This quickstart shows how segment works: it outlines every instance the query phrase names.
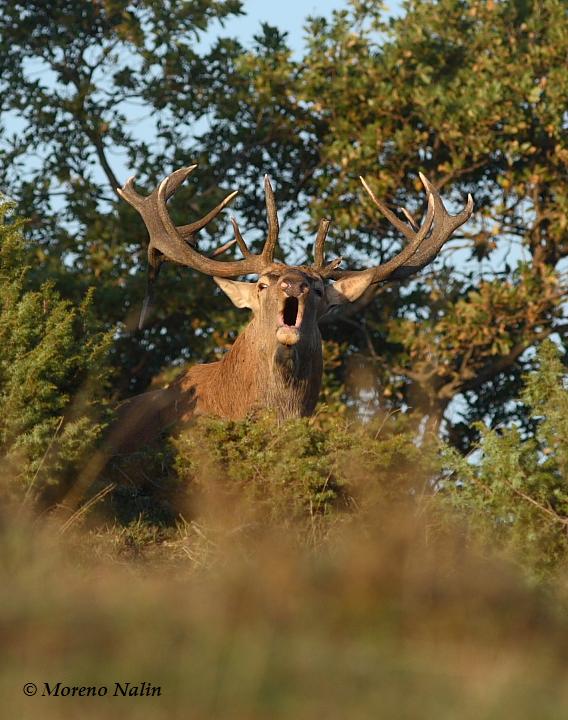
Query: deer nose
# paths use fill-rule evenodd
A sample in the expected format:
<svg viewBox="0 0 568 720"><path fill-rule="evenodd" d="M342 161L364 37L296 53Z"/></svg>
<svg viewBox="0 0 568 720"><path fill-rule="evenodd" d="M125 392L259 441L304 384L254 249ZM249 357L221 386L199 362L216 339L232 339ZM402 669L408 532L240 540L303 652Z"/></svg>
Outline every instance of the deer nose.
<svg viewBox="0 0 568 720"><path fill-rule="evenodd" d="M301 278L283 278L280 282L280 287L288 297L297 297L309 293L309 287L306 281Z"/></svg>

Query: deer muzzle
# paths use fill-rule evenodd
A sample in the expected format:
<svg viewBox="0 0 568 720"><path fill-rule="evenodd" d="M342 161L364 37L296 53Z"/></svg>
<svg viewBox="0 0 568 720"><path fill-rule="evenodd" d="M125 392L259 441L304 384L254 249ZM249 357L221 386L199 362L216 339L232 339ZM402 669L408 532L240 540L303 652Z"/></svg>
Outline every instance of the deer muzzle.
<svg viewBox="0 0 568 720"><path fill-rule="evenodd" d="M285 345L295 345L300 339L300 330L304 313L305 301L305 296L303 293L298 295L289 295L281 299L280 308L278 318L277 341Z"/></svg>

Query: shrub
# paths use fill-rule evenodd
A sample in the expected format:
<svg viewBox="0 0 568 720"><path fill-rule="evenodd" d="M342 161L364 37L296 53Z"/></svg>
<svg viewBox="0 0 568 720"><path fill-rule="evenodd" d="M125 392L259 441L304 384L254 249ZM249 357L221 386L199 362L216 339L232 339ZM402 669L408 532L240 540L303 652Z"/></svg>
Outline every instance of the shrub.
<svg viewBox="0 0 568 720"><path fill-rule="evenodd" d="M76 477L101 435L105 420L106 408L103 400L108 376L106 356L112 337L101 332L91 312L92 292L88 293L79 308L61 299L52 285L48 283L35 288L28 283L28 262L30 255L22 233L23 220L9 219L14 205L0 198L0 377L0 460L10 493L41 496L54 500L59 498L71 480Z"/></svg>
<svg viewBox="0 0 568 720"><path fill-rule="evenodd" d="M321 529L341 518L346 509L359 509L359 517L366 509L405 502L425 490L437 464L433 448L419 447L414 430L402 419L389 418L366 424L325 412L317 416L278 423L269 415L238 422L201 418L175 442L178 454L176 464L180 478L188 484L193 499L229 509L236 522L251 521L272 526L292 525L314 532L314 525Z"/></svg>
<svg viewBox="0 0 568 720"><path fill-rule="evenodd" d="M500 551L513 556L536 576L546 575L565 563L568 545L568 391L564 385L565 371L555 345L548 340L540 348L538 354L539 369L528 376L521 399L526 405L535 431L533 436L524 437L516 425L492 430L479 423L482 437L474 452L464 459L453 450L446 451L446 462L453 473L450 481L445 483L445 498L467 520L471 533L484 539Z"/></svg>

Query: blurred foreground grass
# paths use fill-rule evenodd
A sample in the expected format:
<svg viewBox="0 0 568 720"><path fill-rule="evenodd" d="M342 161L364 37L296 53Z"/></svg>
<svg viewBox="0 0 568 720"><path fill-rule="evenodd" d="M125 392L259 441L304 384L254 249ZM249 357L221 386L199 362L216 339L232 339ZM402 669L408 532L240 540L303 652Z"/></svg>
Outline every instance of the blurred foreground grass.
<svg viewBox="0 0 568 720"><path fill-rule="evenodd" d="M530 588L511 566L465 547L460 530L441 525L433 512L388 502L358 516L354 513L336 518L316 544L291 527L235 524L235 507L204 511L202 520L162 529L137 520L126 526L74 527L62 536L57 519L26 516L5 508L0 517L0 617L2 718L70 718L357 718L436 719L563 719L568 717L568 618L560 580L555 588ZM41 697L44 684L109 686L108 697ZM115 682L143 683L161 687L161 697L112 697ZM30 681L39 686L38 696L26 697L21 688Z"/></svg>

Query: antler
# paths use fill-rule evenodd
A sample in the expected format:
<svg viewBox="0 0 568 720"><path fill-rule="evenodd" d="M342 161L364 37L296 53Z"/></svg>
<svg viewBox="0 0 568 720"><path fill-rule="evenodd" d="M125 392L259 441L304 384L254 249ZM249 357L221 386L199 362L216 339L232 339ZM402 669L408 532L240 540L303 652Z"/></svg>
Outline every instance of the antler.
<svg viewBox="0 0 568 720"><path fill-rule="evenodd" d="M362 185L374 203L391 224L405 236L410 242L400 253L386 263L359 271L341 271L335 269L337 262L332 263L319 271L323 276L336 280L348 277L360 276L361 280L366 279L369 285L386 280L402 280L419 271L434 259L444 244L458 228L468 220L473 210L473 198L469 193L466 206L458 215L452 216L448 213L438 192L423 174L419 173L421 181L427 193L428 203L428 211L420 229L407 209L402 209L409 222L408 225L402 221L380 201L376 197L364 179L360 177ZM323 247L319 256L323 266Z"/></svg>
<svg viewBox="0 0 568 720"><path fill-rule="evenodd" d="M235 219L232 219L235 239L219 248L209 257L200 254L196 249L196 234L217 216L237 195L238 191L232 192L213 209L199 220L183 226L175 226L168 213L166 202L197 167L193 165L179 169L167 176L149 196L142 196L134 188L134 177L129 178L122 188L117 188L118 194L139 212L149 232L148 259L148 285L139 323L141 329L153 298L153 288L162 262L168 261L193 268L207 275L223 277L232 277L249 274L259 274L272 263L279 232L279 227L273 190L269 178L265 176L264 185L268 218L268 232L267 239L260 254L252 254L243 239ZM218 261L213 258L237 242L245 259L230 261Z"/></svg>

